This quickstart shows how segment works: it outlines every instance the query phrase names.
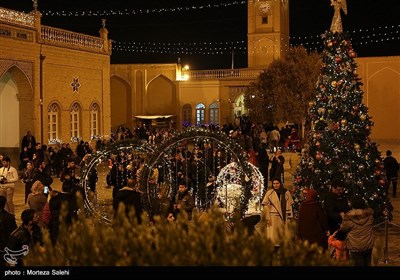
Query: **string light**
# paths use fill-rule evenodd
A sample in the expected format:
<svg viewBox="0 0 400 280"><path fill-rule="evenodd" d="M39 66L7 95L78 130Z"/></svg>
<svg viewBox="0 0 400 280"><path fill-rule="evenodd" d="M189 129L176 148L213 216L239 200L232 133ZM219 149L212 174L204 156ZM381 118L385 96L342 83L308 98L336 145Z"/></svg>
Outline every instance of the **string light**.
<svg viewBox="0 0 400 280"><path fill-rule="evenodd" d="M247 1L234 1L226 3L218 3L202 5L182 6L177 7L157 8L132 9L110 10L100 10L78 11L61 11L45 10L41 13L46 16L52 16L75 17L83 17L116 16L126 16L144 14L155 14L166 13L179 12L198 11L213 9L224 8L228 8L234 6L247 5Z"/></svg>
<svg viewBox="0 0 400 280"><path fill-rule="evenodd" d="M196 54L207 55L221 55L230 54L233 49L239 55L263 53L261 54L275 53L278 49L283 52L293 46L301 45L310 51L321 51L323 47L320 35L308 35L306 36L284 36L279 39L272 40L273 44L266 46L254 46L249 49L245 40L221 41L184 42L157 42L151 41L143 42L135 41L131 42L121 41L113 41L113 51L118 52L148 53L171 54L185 54L192 55ZM373 29L378 30L382 30L371 34L369 29L361 29L348 32L358 35L353 36L352 43L354 46L361 45L367 45L390 41L400 40L400 25L393 25L391 26L380 26Z"/></svg>

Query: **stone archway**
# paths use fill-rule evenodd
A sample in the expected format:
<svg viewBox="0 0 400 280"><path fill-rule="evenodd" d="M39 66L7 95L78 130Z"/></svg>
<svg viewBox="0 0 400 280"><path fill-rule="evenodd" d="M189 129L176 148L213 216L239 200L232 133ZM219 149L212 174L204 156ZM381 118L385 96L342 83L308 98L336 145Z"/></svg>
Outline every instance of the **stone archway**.
<svg viewBox="0 0 400 280"><path fill-rule="evenodd" d="M25 135L26 131L31 130L35 134L34 128L35 110L33 98L33 91L29 80L25 73L16 65L12 65L0 78L0 148L2 152L10 156L13 160L14 165L17 165L20 148L20 142L23 135Z"/></svg>
<svg viewBox="0 0 400 280"><path fill-rule="evenodd" d="M130 85L123 79L117 76L112 76L110 81L111 95L111 127L115 128L122 125L122 126L131 127L133 122L132 103L132 90Z"/></svg>

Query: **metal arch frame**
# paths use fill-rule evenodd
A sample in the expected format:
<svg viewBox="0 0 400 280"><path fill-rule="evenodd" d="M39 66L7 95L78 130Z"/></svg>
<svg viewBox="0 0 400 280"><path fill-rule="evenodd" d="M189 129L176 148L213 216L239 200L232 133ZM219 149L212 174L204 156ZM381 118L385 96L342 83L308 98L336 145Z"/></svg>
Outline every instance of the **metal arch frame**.
<svg viewBox="0 0 400 280"><path fill-rule="evenodd" d="M80 186L84 191L84 207L94 216L98 217L102 221L110 225L112 221L106 217L102 215L95 209L94 204L89 198L88 193L89 188L88 184L88 180L90 172L93 168L97 168L97 166L113 152L118 152L122 150L127 150L140 151L150 153L154 152L154 146L147 143L129 143L125 145L123 144L117 143L112 146L108 148L104 151L98 152L92 157L90 158L81 172L81 177Z"/></svg>
<svg viewBox="0 0 400 280"><path fill-rule="evenodd" d="M152 201L152 193L149 189L149 185L148 183L151 175L151 171L156 163L160 161L161 158L165 158L166 152L179 143L185 141L193 139L210 139L219 143L223 146L228 148L230 152L234 155L243 171L243 182L245 181L244 177L247 176L251 179L251 174L247 174L246 170L252 169L251 168L248 161L243 159L241 152L243 149L238 143L231 141L231 143L226 144L229 140L228 136L224 133L220 131L216 132L210 130L206 130L201 128L190 128L189 132L194 132L197 134L193 135L185 136L189 131L185 131L185 130L171 138L163 144L155 148L162 147L160 153L156 154L153 153L149 158L145 169L143 175L141 183L142 187L146 188L147 200L148 205L151 205ZM248 201L244 201L246 209L241 209L242 217L247 210L248 205ZM242 194L246 191L250 191L245 184L242 188ZM246 166L248 168L243 168ZM224 139L226 142L223 142Z"/></svg>

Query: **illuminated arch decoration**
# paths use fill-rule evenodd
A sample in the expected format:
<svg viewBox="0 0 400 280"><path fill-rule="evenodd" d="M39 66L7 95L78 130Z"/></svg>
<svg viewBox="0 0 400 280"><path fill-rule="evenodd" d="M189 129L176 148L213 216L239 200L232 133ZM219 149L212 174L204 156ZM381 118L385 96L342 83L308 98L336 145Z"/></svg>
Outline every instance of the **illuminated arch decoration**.
<svg viewBox="0 0 400 280"><path fill-rule="evenodd" d="M155 149L152 153L148 155L148 161L145 163L140 180L141 188L147 195L146 208L150 210L152 203L156 197L159 188L154 187L151 183L151 176L153 168L162 166L166 172L163 176L164 180L161 187L170 199L174 198L177 192L178 172L175 167L173 160L183 146L186 150L191 145L200 145L206 142L211 144L213 148L222 149L225 153L225 155L229 162L233 161L237 163L238 173L238 181L241 185L241 190L237 192L239 197L237 197L238 205L235 209L235 213L229 213L230 218L234 216L243 217L247 211L249 201L252 197L252 179L255 178L259 179L258 175L253 175L254 169L247 160L243 153L243 148L235 141L229 137L222 131L218 131L205 128L188 127L184 129L180 133L176 133L170 138L159 145ZM195 193L194 198L196 203L196 207L200 210L206 209L208 204L212 204L212 201L202 201ZM194 186L191 191L193 195L195 187ZM205 166L208 163L204 162Z"/></svg>
<svg viewBox="0 0 400 280"><path fill-rule="evenodd" d="M233 213L235 205L238 205L236 200L240 197L242 190L242 183L241 181L243 174L240 173L244 172L237 162L231 162L221 170L217 177L217 199L225 206L223 207L228 214ZM262 175L258 168L252 164L248 163L251 169L251 177L249 178L244 175L246 180L250 180L251 191L251 195L248 202L248 207L245 213L246 215L257 214L261 214L262 211L261 204L264 193L264 180Z"/></svg>
<svg viewBox="0 0 400 280"><path fill-rule="evenodd" d="M101 151L96 152L89 158L85 160L85 164L81 171L81 175L80 186L84 192L84 196L83 200L85 209L100 221L110 225L112 221L113 214L112 203L112 188L107 188L106 178L109 171L108 164L108 160L112 154L120 154L121 151L130 152L135 156L142 156L146 158L148 153L149 154L153 152L154 146L146 143L143 143L136 139L130 139L110 144ZM98 179L96 184L95 191L92 190L90 184L90 178L93 172L97 172Z"/></svg>

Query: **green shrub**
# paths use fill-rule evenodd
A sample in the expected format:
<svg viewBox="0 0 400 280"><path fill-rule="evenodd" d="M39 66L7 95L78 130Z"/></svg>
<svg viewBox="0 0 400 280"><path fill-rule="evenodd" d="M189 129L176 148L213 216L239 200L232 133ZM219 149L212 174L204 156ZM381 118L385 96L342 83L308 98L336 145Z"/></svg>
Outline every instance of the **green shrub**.
<svg viewBox="0 0 400 280"><path fill-rule="evenodd" d="M257 233L250 234L239 224L230 230L222 215L216 208L202 214L194 212L192 221L188 221L182 217L171 224L158 216L153 226L149 224L145 212L143 216L143 223L139 225L134 217L134 213L130 213L129 217L124 216L124 209L120 209L112 227L108 226L86 217L82 212L78 219L67 229L65 224L61 224L58 242L54 247L50 241L48 233L44 233L44 250L33 250L26 258L26 265L33 266L318 266L337 265L322 249L316 246L287 240L282 245L279 250L275 249L271 242L264 236Z"/></svg>

